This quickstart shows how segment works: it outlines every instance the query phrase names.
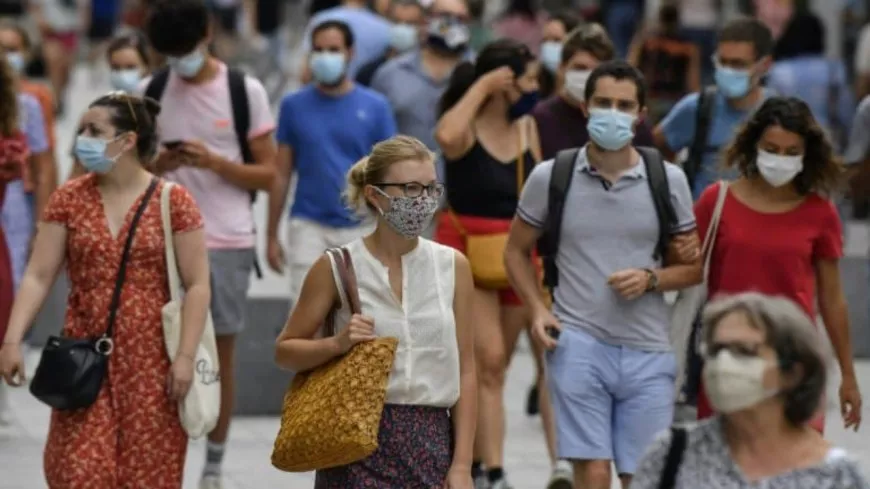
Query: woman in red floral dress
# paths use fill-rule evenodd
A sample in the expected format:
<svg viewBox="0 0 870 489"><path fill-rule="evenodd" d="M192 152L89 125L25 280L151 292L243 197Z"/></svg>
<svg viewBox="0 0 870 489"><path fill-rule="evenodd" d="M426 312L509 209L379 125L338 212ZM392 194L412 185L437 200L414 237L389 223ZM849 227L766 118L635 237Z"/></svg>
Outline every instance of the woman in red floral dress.
<svg viewBox="0 0 870 489"><path fill-rule="evenodd" d="M168 357L164 343L160 310L169 300L160 204L161 181L149 200L136 229L114 331L114 350L109 360L109 371L95 404L81 410L53 411L44 460L46 478L50 489L181 489L187 438L178 418L177 403L188 391L193 374L193 357L204 327L210 295L208 266L200 213L188 191L178 186L171 191L171 222L181 278L185 289L181 345L176 359ZM105 331L112 292L131 220L154 177L140 163L152 160L156 146L154 120L160 108L155 101L121 94L110 94L95 101L82 119L76 146L76 155L90 173L66 183L51 196L39 227L33 254L16 299L0 358L0 371L9 383L21 385L24 369L18 345L43 302L65 260L71 286L63 333L69 337L96 337Z"/></svg>

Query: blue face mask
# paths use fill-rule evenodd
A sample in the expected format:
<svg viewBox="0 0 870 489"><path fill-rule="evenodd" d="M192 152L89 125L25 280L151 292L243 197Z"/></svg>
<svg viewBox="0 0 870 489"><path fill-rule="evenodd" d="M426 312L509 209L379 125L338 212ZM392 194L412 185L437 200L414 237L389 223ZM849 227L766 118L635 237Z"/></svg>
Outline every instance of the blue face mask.
<svg viewBox="0 0 870 489"><path fill-rule="evenodd" d="M186 55L179 57L168 57L168 65L182 78L192 78L198 74L202 69L206 60L205 54L198 47L196 50Z"/></svg>
<svg viewBox="0 0 870 489"><path fill-rule="evenodd" d="M82 135L78 135L75 142L75 146L74 150L76 157L87 171L102 174L107 174L113 168L116 161L121 153L110 158L105 155L108 144L118 139L117 137L113 139L108 140Z"/></svg>
<svg viewBox="0 0 870 489"><path fill-rule="evenodd" d="M310 56L309 65L313 77L316 82L322 85L329 86L336 86L343 80L346 67L345 55L337 52L315 52Z"/></svg>
<svg viewBox="0 0 870 489"><path fill-rule="evenodd" d="M109 77L110 83L114 90L118 90L130 93L134 91L137 87L142 78L139 69L127 69L125 70L112 70Z"/></svg>
<svg viewBox="0 0 870 489"><path fill-rule="evenodd" d="M540 60L545 69L546 69L551 73L556 73L561 62L562 43L555 41L547 41L542 44L540 48Z"/></svg>
<svg viewBox="0 0 870 489"><path fill-rule="evenodd" d="M399 23L392 25L390 35L390 45L395 51L404 52L416 47L418 43L418 33L417 28L412 25Z"/></svg>
<svg viewBox="0 0 870 489"><path fill-rule="evenodd" d="M736 70L732 68L724 67L717 67L714 74L716 85L726 98L734 99L744 97L749 93L751 86L751 72L747 70Z"/></svg>
<svg viewBox="0 0 870 489"><path fill-rule="evenodd" d="M17 75L23 72L25 67L25 59L23 54L19 52L7 52L6 57L7 61L12 69Z"/></svg>
<svg viewBox="0 0 870 489"><path fill-rule="evenodd" d="M605 150L612 151L616 151L623 148L631 142L634 136L634 123L636 119L634 115L625 113L614 109L590 109L587 130L592 141L598 146Z"/></svg>
<svg viewBox="0 0 870 489"><path fill-rule="evenodd" d="M518 100L512 104L509 110L509 118L513 120L517 119L531 112L539 101L539 92L535 90L536 91L523 92Z"/></svg>

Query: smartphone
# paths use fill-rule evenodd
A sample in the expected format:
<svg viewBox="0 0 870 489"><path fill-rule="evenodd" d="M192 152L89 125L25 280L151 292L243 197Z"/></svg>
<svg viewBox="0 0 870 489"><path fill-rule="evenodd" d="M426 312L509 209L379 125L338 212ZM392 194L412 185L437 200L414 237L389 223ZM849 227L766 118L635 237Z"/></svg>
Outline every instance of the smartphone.
<svg viewBox="0 0 870 489"><path fill-rule="evenodd" d="M554 327L550 326L545 328L548 335L553 339L558 341L560 334L560 330Z"/></svg>
<svg viewBox="0 0 870 489"><path fill-rule="evenodd" d="M174 150L179 148L184 142L183 140L172 140L174 141L169 141L163 142L163 146L167 148L167 149Z"/></svg>

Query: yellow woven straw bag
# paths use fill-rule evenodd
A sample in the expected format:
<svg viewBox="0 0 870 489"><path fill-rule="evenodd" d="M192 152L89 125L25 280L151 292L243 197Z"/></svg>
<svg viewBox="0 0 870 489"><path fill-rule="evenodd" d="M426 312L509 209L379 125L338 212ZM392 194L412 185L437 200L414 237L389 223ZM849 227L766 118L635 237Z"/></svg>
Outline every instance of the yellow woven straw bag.
<svg viewBox="0 0 870 489"><path fill-rule="evenodd" d="M397 338L382 338L358 344L346 354L310 371L296 374L284 399L281 426L275 441L271 458L273 466L281 470L291 472L305 472L344 465L364 459L377 449L379 425L385 401L387 384L394 360L398 342ZM356 280L350 255L346 249L327 251L338 269L342 287L354 314L360 314L360 304ZM326 321L327 335L336 334L334 309Z"/></svg>

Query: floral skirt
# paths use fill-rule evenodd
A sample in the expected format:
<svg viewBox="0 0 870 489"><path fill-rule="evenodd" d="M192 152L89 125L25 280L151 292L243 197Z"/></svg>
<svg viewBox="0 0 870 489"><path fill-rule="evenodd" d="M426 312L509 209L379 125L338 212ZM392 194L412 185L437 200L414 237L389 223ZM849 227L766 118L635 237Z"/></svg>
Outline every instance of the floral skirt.
<svg viewBox="0 0 870 489"><path fill-rule="evenodd" d="M348 465L317 471L314 489L442 489L452 461L453 445L452 424L447 410L443 408L389 404L385 406L379 429L377 450L370 456L360 461Z"/></svg>

